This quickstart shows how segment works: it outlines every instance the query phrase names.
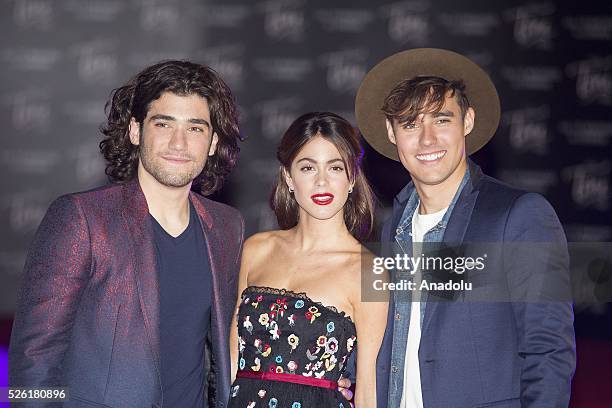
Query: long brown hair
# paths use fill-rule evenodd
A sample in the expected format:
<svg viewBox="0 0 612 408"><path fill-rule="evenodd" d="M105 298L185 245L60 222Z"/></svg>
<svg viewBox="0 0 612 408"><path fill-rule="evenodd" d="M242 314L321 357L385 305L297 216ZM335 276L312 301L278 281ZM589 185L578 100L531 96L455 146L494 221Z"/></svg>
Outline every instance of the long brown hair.
<svg viewBox="0 0 612 408"><path fill-rule="evenodd" d="M372 232L374 208L374 200L372 191L361 168L361 162L363 158L363 151L356 131L348 121L338 115L328 112L313 112L302 115L291 124L283 136L277 150L277 158L280 163L277 179L270 200L271 206L275 213L280 228L287 230L297 225L299 216L299 206L286 183L283 172L288 172L294 159L305 145L315 137L321 137L333 143L336 147L345 163L348 178L355 185L344 206L344 220L348 230L356 239L363 242L369 238Z"/></svg>

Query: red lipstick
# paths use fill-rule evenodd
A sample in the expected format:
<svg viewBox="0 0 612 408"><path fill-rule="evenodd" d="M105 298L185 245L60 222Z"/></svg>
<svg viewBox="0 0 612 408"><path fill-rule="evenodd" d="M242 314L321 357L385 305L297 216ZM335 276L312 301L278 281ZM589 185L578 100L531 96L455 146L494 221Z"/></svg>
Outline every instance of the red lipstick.
<svg viewBox="0 0 612 408"><path fill-rule="evenodd" d="M315 204L320 205L327 205L331 204L334 198L333 194L329 193L323 193L321 194L316 194L311 196L311 199Z"/></svg>

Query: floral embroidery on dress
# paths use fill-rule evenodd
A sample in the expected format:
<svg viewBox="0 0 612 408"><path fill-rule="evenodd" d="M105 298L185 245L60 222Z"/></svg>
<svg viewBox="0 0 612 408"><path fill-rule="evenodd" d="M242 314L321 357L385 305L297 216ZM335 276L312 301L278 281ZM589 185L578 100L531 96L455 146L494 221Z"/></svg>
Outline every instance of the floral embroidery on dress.
<svg viewBox="0 0 612 408"><path fill-rule="evenodd" d="M250 334L252 334L253 328L253 326L251 322L250 321L250 316L245 316L243 326L247 331Z"/></svg>
<svg viewBox="0 0 612 408"><path fill-rule="evenodd" d="M309 323L313 323L317 317L321 316L321 314L316 306L311 306L305 314L306 319L307 319L311 322Z"/></svg>
<svg viewBox="0 0 612 408"><path fill-rule="evenodd" d="M357 345L356 330L351 318L333 308L314 301L305 294L279 289L251 286L244 290L239 310L238 363L239 369L248 372L265 372L336 381L341 377L349 357ZM311 387L311 392L302 385L289 382L239 377L231 389L230 407L248 407L263 404L269 408L350 407L349 403L334 389Z"/></svg>
<svg viewBox="0 0 612 408"><path fill-rule="evenodd" d="M261 365L261 361L260 359L256 357L254 361L255 365L251 366L251 370L255 372L256 372L260 371Z"/></svg>
<svg viewBox="0 0 612 408"><path fill-rule="evenodd" d="M299 344L299 337L294 334L290 334L292 335L289 335L287 340L291 348L291 351L295 350Z"/></svg>

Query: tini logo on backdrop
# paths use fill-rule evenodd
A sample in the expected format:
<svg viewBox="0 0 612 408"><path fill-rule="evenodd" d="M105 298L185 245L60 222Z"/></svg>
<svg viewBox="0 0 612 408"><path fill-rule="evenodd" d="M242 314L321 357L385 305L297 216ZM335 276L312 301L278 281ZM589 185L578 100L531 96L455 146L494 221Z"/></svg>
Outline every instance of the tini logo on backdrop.
<svg viewBox="0 0 612 408"><path fill-rule="evenodd" d="M589 161L568 167L562 170L562 175L565 181L570 183L572 201L578 206L584 209L593 209L601 211L608 211L610 208L610 179L612 172L612 164L609 160L597 161Z"/></svg>
<svg viewBox="0 0 612 408"><path fill-rule="evenodd" d="M84 184L90 185L104 180L104 162L97 147L88 142L87 144L79 145L74 146L70 154L71 157L74 162L74 170L77 181Z"/></svg>
<svg viewBox="0 0 612 408"><path fill-rule="evenodd" d="M416 0L393 3L382 8L382 12L387 21L387 31L390 39L399 44L423 45L428 41L431 29L429 18L427 12L430 6L429 2L423 1Z"/></svg>
<svg viewBox="0 0 612 408"><path fill-rule="evenodd" d="M33 131L40 132L47 132L51 127L52 110L50 100L50 95L42 90L21 91L3 99L3 104L8 104L11 112L11 123L14 130L21 132L29 132Z"/></svg>
<svg viewBox="0 0 612 408"><path fill-rule="evenodd" d="M573 62L567 65L566 71L570 78L576 78L576 93L578 100L585 104L594 103L598 103L609 106L612 105L612 57L602 57L600 58L592 58Z"/></svg>
<svg viewBox="0 0 612 408"><path fill-rule="evenodd" d="M77 57L77 75L81 81L90 83L107 82L107 83L116 82L118 63L117 47L114 42L107 40L95 40L89 42L78 44L72 48L72 53Z"/></svg>
<svg viewBox="0 0 612 408"><path fill-rule="evenodd" d="M255 105L255 113L260 115L261 119L261 131L264 138L268 140L279 141L285 131L289 126L299 115L303 104L303 100L297 97L288 97L262 101Z"/></svg>
<svg viewBox="0 0 612 408"><path fill-rule="evenodd" d="M45 0L20 0L14 2L13 15L13 20L18 27L46 31L54 28L54 18L53 3Z"/></svg>
<svg viewBox="0 0 612 408"><path fill-rule="evenodd" d="M14 192L4 198L4 207L8 209L9 227L15 233L21 234L35 231L47 210L48 202L46 202L46 195L42 193L40 189L18 192Z"/></svg>
<svg viewBox="0 0 612 408"><path fill-rule="evenodd" d="M244 82L245 73L244 70L244 58L245 52L244 45L237 43L214 47L206 47L200 55L199 55L204 62L220 74L224 80L230 87L234 91L241 89Z"/></svg>
<svg viewBox="0 0 612 408"><path fill-rule="evenodd" d="M541 50L552 50L553 40L556 34L553 28L553 15L556 10L555 4L551 2L533 2L505 11L506 19L513 23L513 30L514 40L519 46Z"/></svg>
<svg viewBox="0 0 612 408"><path fill-rule="evenodd" d="M304 40L305 24L305 19L302 0L270 0L263 3L262 7L264 15L264 30L267 36L272 39L278 41L284 40L298 42Z"/></svg>
<svg viewBox="0 0 612 408"><path fill-rule="evenodd" d="M328 53L321 56L321 60L326 69L326 82L329 89L338 93L351 92L357 89L366 72L366 61L368 53L366 49L348 49L339 51Z"/></svg>
<svg viewBox="0 0 612 408"><path fill-rule="evenodd" d="M550 108L545 105L539 107L535 107L506 112L503 116L503 124L508 127L509 133L509 141L512 148L519 152L543 155L549 153L549 143L548 120L550 116Z"/></svg>
<svg viewBox="0 0 612 408"><path fill-rule="evenodd" d="M151 32L163 33L167 35L176 35L176 33L184 32L185 27L181 27L181 14L177 4L175 5L161 2L147 1L143 1L141 6L140 21L141 28L146 31Z"/></svg>

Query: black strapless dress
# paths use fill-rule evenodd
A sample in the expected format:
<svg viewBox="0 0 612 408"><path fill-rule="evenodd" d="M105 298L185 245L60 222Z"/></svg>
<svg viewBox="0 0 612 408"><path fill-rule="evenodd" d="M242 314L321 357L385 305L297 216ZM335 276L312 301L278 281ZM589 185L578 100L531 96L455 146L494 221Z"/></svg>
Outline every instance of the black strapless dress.
<svg viewBox="0 0 612 408"><path fill-rule="evenodd" d="M350 407L349 403L337 389L337 382L345 370L347 361L356 346L356 329L351 319L335 309L313 301L304 293L297 293L281 289L250 286L243 291L241 304L238 312L239 360L238 375L231 388L229 407L299 408Z"/></svg>

